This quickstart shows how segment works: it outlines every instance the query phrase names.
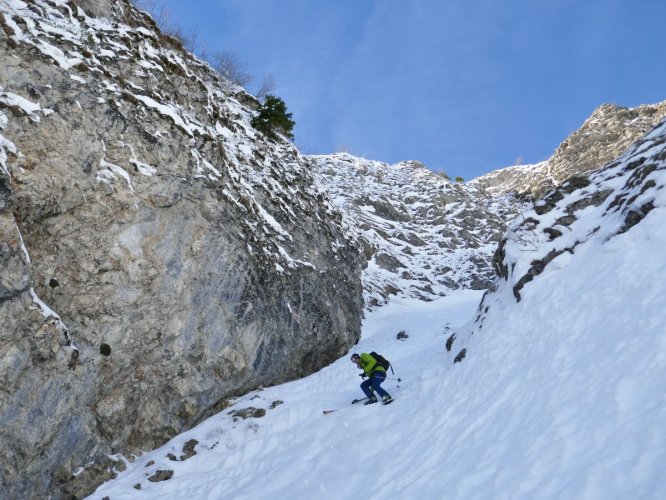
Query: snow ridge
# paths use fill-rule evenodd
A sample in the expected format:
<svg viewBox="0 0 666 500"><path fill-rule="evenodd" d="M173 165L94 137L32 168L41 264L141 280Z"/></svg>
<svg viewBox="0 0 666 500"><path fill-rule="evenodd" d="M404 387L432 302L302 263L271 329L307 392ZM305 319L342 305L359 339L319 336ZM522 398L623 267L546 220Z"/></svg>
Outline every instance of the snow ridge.
<svg viewBox="0 0 666 500"><path fill-rule="evenodd" d="M666 122L663 121L616 160L588 177L573 177L511 222L494 256L494 265L501 279L493 287L493 293L489 293L480 304L475 323L459 340L481 330L490 305L509 290L516 301L521 301L524 294L529 292L533 280L549 279L570 264L578 254L589 254L613 252L632 242L627 235L639 222L642 228L655 225L666 204ZM465 349L464 342L456 343L457 350Z"/></svg>

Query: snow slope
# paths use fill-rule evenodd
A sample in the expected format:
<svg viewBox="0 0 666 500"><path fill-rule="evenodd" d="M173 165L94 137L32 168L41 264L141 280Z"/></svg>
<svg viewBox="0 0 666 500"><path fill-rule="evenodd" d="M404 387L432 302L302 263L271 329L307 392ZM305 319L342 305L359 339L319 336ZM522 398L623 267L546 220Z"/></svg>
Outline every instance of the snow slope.
<svg viewBox="0 0 666 500"><path fill-rule="evenodd" d="M392 406L351 406L349 401L361 395L355 369L347 357L305 379L242 396L228 409L137 460L115 480L102 486L89 498L136 499L138 483L144 498L237 499L375 498L538 499L660 499L666 497L666 392L666 327L663 310L666 305L666 232L663 225L666 203L666 162L664 153L665 124L613 165L593 176L589 186L572 190L549 210L536 208L511 226L516 237L505 245L509 275L482 299L482 308L474 318L481 291L459 291L430 303L398 298L367 316L357 352L375 350L392 360L403 382L388 381L384 384L396 399ZM534 261L560 243L543 241L537 229L523 230L538 237L528 243L519 232L525 218L541 217L539 224L551 223L573 206L580 208L562 245L574 240L573 251L559 254L515 294L514 286ZM452 363L456 351L446 352L445 340L453 333L466 336L467 357L460 363ZM250 406L267 409L265 417L234 421L229 411ZM167 459L168 452L180 457L184 443L195 438L197 455L182 462ZM606 192L605 201L580 207L585 193ZM628 213L645 206L651 207L640 220L627 228ZM154 483L147 480L158 469L174 471L172 479ZM410 338L398 342L395 334L404 329ZM338 410L325 416L324 409Z"/></svg>
<svg viewBox="0 0 666 500"><path fill-rule="evenodd" d="M645 237L653 227L646 227L632 251L627 240L599 255L587 254L549 278L535 282L518 305L510 293L500 298L488 314L484 336L474 337L470 347L474 355L455 365L443 347L447 327L457 327L474 312L480 292L464 291L433 302L396 301L368 315L359 351L377 350L392 360L403 382L387 381L384 386L397 398L391 406L351 406L349 401L361 395L354 367L346 358L305 379L243 396L233 408L269 407L274 400L285 401L262 418L234 421L226 411L137 460L115 481L103 485L91 498L129 499L138 497L133 485L142 484L142 498L238 499L311 498L427 498L585 498L589 499L664 498L666 486L662 480L666 464L666 414L663 388L666 383L666 335L663 327L664 267L659 258L644 270L661 279L652 280L634 271L645 263L645 251L653 244L666 244L664 233L648 244ZM196 456L184 462L169 461L167 453L179 456L184 443L193 438L198 441ZM175 470L172 480L154 483L145 480L158 469ZM404 328L410 338L397 342L395 334ZM648 279L652 284L647 295L641 290ZM634 276L619 289L616 281ZM324 409L339 410L323 416Z"/></svg>
<svg viewBox="0 0 666 500"><path fill-rule="evenodd" d="M442 387L439 378L448 372L443 346L447 323L461 323L473 313L481 294L477 291L464 291L437 301L428 303L408 299L400 300L369 314L364 327L364 337L356 348L360 352L377 349L395 364L398 373L388 376L404 378L398 390L396 380L388 380L383 385L397 399L391 406L350 404L353 399L363 397L357 370L347 357L307 378L245 395L237 400L233 407L209 419L191 431L180 435L163 447L138 459L116 480L102 486L91 498L136 498L135 484L142 483L142 496L149 498L230 498L239 499L310 498L314 495L323 495L327 498L350 498L361 492L377 492L376 497L396 498L394 489L404 481L396 477L396 473L410 471L421 453L422 439L431 440L440 427ZM266 416L233 422L230 410L248 407L265 408ZM193 438L198 441L197 455L184 462L171 461L165 456L170 452L180 457L184 443ZM158 469L175 470L173 479L153 484L146 479ZM409 339L398 341L395 335L404 328ZM422 453L427 461L436 460L439 453ZM273 401L285 401L271 409ZM323 410L338 410L325 416ZM389 452L394 458L384 458Z"/></svg>

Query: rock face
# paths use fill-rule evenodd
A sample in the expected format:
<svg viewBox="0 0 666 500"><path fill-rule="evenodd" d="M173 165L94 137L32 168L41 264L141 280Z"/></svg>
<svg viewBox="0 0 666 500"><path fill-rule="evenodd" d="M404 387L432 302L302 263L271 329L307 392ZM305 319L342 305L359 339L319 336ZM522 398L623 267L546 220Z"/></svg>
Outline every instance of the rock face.
<svg viewBox="0 0 666 500"><path fill-rule="evenodd" d="M526 205L511 195L491 197L475 187L451 182L447 177L430 172L423 164L413 161L390 165L358 158L348 154L309 156L315 176L331 195L362 242L368 264L363 273L365 300L367 308L379 307L394 295L431 300L459 288L485 289L491 285L495 276L492 266L492 256L508 222Z"/></svg>
<svg viewBox="0 0 666 500"><path fill-rule="evenodd" d="M198 421L214 405L229 395L311 373L341 356L359 337L363 303L360 279L362 259L352 235L342 227L341 216L315 184L303 158L287 140L272 142L249 126L256 100L183 51L178 41L161 35L152 21L123 0L67 2L0 0L0 251L0 489L8 498L82 497L112 472L107 453L126 455L154 447Z"/></svg>
<svg viewBox="0 0 666 500"><path fill-rule="evenodd" d="M644 135L666 116L666 102L629 108L606 104L599 107L594 112L577 131L570 135L557 149L550 159L535 165L515 166L495 171L473 180L472 184L484 189L490 194L500 194L514 192L536 200L542 197L550 190L572 177L582 175L600 168L617 157Z"/></svg>

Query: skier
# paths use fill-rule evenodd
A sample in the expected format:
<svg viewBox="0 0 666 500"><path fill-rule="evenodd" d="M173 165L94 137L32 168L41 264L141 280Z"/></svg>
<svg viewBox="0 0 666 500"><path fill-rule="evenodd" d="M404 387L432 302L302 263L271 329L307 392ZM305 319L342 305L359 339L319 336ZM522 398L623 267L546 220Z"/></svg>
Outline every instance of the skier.
<svg viewBox="0 0 666 500"><path fill-rule="evenodd" d="M392 402L392 398L385 390L381 388L381 383L386 379L386 370L378 364L376 359L368 353L362 353L361 355L354 353L351 357L351 361L355 363L358 368L363 369L363 373L359 375L364 379L368 376L368 379L364 381L359 385L368 399L365 405L376 403L378 401L374 391L382 398L382 403L385 404Z"/></svg>

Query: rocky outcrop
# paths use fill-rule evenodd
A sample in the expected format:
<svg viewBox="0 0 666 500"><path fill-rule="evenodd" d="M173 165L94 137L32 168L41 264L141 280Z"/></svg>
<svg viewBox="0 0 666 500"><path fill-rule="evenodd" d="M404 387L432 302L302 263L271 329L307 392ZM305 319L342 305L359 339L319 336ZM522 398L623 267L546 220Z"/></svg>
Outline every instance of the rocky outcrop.
<svg viewBox="0 0 666 500"><path fill-rule="evenodd" d="M192 425L227 396L309 374L341 356L359 337L362 308L360 273L362 261L352 235L343 228L339 212L317 188L303 158L287 140L271 141L250 127L254 98L219 78L207 65L193 58L125 0L72 2L0 0L0 249L0 488L9 498L80 497L113 472L115 454L128 455L154 447Z"/></svg>
<svg viewBox="0 0 666 500"><path fill-rule="evenodd" d="M644 135L666 116L666 101L652 105L644 105L633 108L628 108L609 104L605 104L596 109L580 128L568 137L558 148L549 160L534 165L516 166L495 171L473 180L471 183L491 194L517 193L538 200L555 187L572 177L582 175L600 168L617 157Z"/></svg>
<svg viewBox="0 0 666 500"><path fill-rule="evenodd" d="M622 252L622 245L632 244L626 240L614 246L616 237L630 231L648 217L652 217L652 225L659 216L655 209L666 207L666 120L634 144L621 156L587 177L572 177L510 223L506 234L500 243L494 257L494 264L499 278L481 301L474 324L458 335L449 337L447 347L454 352L463 352L469 336L482 330L485 317L492 305L502 301L521 301L528 292L530 283L541 278L550 271L549 278L566 266L580 253L593 255L597 252ZM623 286L619 279L618 290ZM656 260L660 256L649 256Z"/></svg>
<svg viewBox="0 0 666 500"><path fill-rule="evenodd" d="M392 295L431 300L459 288L485 289L491 285L495 277L492 265L493 253L509 221L526 205L511 195L491 197L475 187L451 182L445 175L432 173L421 163L412 161L389 165L344 154L309 156L314 174L344 214L345 221L358 233L368 264L363 273L366 306L371 309L387 302Z"/></svg>

